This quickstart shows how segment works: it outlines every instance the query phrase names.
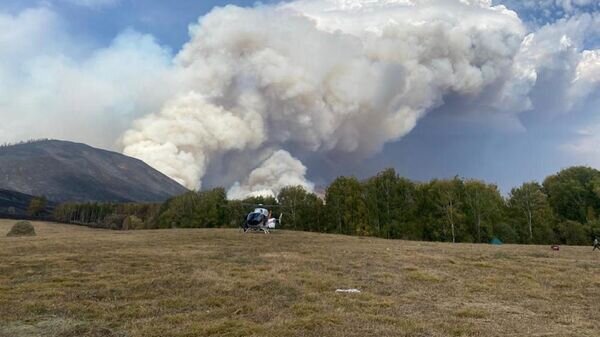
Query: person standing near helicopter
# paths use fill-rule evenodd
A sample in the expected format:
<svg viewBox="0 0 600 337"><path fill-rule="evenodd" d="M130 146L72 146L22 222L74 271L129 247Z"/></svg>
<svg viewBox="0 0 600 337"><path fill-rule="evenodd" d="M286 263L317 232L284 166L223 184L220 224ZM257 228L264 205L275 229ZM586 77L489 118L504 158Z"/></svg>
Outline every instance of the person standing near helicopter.
<svg viewBox="0 0 600 337"><path fill-rule="evenodd" d="M593 242L593 251L597 250L596 249L600 250L600 242L598 238L599 237L595 237L594 241Z"/></svg>

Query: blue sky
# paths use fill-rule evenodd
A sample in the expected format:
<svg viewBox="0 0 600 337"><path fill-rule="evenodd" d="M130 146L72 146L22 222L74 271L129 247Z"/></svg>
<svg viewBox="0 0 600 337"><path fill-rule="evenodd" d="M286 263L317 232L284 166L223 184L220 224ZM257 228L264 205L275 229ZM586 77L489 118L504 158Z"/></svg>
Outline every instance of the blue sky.
<svg viewBox="0 0 600 337"><path fill-rule="evenodd" d="M318 144L312 146L315 137L295 128L281 132L280 120L272 117L265 122L274 136L258 145L251 139L208 153L205 147L191 151L193 159L176 167L165 163L176 159L158 160L137 147L123 145L124 132L130 129L140 137L146 133L134 121L161 111L165 105L189 90L207 93L209 84L191 84L176 77L183 68L193 78L197 67L205 67L200 58L222 52L229 46L209 50L202 43L213 34L231 37L218 22L235 16L252 23L255 15L263 15L271 26L261 34L280 44L276 29L287 29L294 34L287 24L294 16L278 22L269 10L258 9L241 13L234 10L210 12L214 8L231 4L243 7L257 6L254 1L132 0L49 0L41 1L3 0L0 4L0 27L6 22L5 33L0 35L0 111L11 123L0 125L0 143L44 137L69 139L137 155L166 173L192 185L199 184L199 180L188 176L201 175L203 188L240 182L251 190L265 188L282 182L256 183L251 187L252 170L277 154L308 185L325 185L338 175L370 176L387 167L395 167L402 175L419 180L455 176L482 179L498 184L504 192L525 181L538 180L569 165L587 165L600 168L600 56L600 2L593 0L493 0L493 6L502 4L517 13L519 22L513 22L509 14L503 13L498 33L485 40L508 45L484 46L483 58L496 51L504 58L501 48L513 48L512 55L506 59L486 61L498 68L512 62L512 68L524 72L513 77L500 75L474 94L455 82L416 106L426 106L413 126L379 137L376 132L356 135L357 147L348 135L356 131L348 124L365 122L360 118L342 123L333 140L319 134ZM297 0L287 6L326 25L335 22L344 33L353 30L341 20L327 21L338 14L319 8L325 0ZM438 4L444 14L471 15L455 0L434 0L433 10L416 13L424 16L435 15ZM57 119L55 127L29 128L27 132L14 131L38 118ZM208 13L211 21L191 38L188 28ZM227 66L249 85L255 85L247 70L239 70L230 62ZM497 12L485 10L466 21L484 27L477 20ZM379 15L387 21L386 11L368 10L363 17ZM167 158L180 158L183 151L197 144L183 144L177 155L167 154ZM302 45L308 30L288 43ZM281 50L288 47L267 43L264 50ZM296 106L285 103L279 107L283 111L295 111ZM511 34L522 40L520 51L510 38ZM240 22L237 35L252 27ZM504 89L507 94L502 104L495 100ZM315 115L301 117L302 124L315 119ZM196 46L179 52L189 40ZM398 85L373 96L378 99ZM304 62L312 56L307 56L290 62ZM534 47L523 47L528 37ZM475 61L477 67L485 68L485 62ZM302 23L296 23L300 30L309 29ZM282 156L277 150L289 152L291 156ZM405 15L399 10L388 15ZM420 60L427 67L432 60ZM338 8L342 20L346 13ZM271 93L263 97L276 100ZM223 138L220 145L233 140ZM278 2L263 1L267 6ZM356 20L356 14L345 19Z"/></svg>
<svg viewBox="0 0 600 337"><path fill-rule="evenodd" d="M3 0L0 6L5 11L14 13L27 8L38 6L48 6L54 9L68 19L68 26L73 33L86 35L94 39L99 43L107 43L111 40L120 32L129 28L152 34L161 42L177 50L188 40L187 29L190 23L195 23L199 17L208 12L215 7L228 5L247 6L262 4L276 3L278 1L270 0L257 1L247 0L201 0L179 0L175 1L153 0ZM521 19L533 26L538 26L554 22L577 12L596 12L600 10L600 2L592 0L573 1L541 0L494 0L493 4L503 4L518 12ZM563 4L571 4L579 2L583 5L572 5L567 10Z"/></svg>
<svg viewBox="0 0 600 337"><path fill-rule="evenodd" d="M47 6L52 8L64 17L69 30L74 34L84 35L100 44L107 44L125 29L132 29L142 32L151 34L157 38L159 42L177 50L188 40L188 25L197 22L199 17L216 6L225 6L229 4L241 6L252 6L256 1L241 0L231 1L179 0L175 1L153 0L53 0L49 1L21 0L3 0L0 7L14 13L27 8L38 6Z"/></svg>

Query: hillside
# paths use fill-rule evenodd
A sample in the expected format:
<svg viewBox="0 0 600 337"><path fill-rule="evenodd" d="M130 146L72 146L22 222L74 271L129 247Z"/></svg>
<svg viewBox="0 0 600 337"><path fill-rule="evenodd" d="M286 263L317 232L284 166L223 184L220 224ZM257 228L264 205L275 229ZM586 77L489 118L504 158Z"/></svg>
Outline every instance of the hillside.
<svg viewBox="0 0 600 337"><path fill-rule="evenodd" d="M0 188L32 195L46 196L48 199L59 202L72 201L85 202L89 201L140 202L157 202L186 192L185 188L141 161L118 153L94 148L84 144L54 140L47 140L0 147Z"/></svg>
<svg viewBox="0 0 600 337"><path fill-rule="evenodd" d="M104 231L68 225L35 223L37 237L12 239L4 236L13 222L0 220L0 262L0 298L0 337L48 336L77 337L242 336L388 336L411 337L474 336L596 336L599 327L600 297L600 252L592 252L591 247L562 246L560 251L552 251L549 246L485 245L412 242L299 232L277 231L270 235L241 233L235 230L205 229L146 231ZM358 288L362 293L336 293L337 288Z"/></svg>
<svg viewBox="0 0 600 337"><path fill-rule="evenodd" d="M6 215L19 216L26 216L30 204L34 196L13 191L6 190L0 189L0 214ZM46 211L40 215L49 215L52 208L56 206L53 202L48 202L46 206Z"/></svg>

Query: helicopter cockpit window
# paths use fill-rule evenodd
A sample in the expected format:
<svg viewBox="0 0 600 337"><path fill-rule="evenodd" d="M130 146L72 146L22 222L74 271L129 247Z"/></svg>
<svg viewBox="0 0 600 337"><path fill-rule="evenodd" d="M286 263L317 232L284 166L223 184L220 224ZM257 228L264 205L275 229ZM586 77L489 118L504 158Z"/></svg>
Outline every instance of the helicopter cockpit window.
<svg viewBox="0 0 600 337"><path fill-rule="evenodd" d="M262 214L266 216L268 216L269 213L268 210L267 210L263 208L256 208L254 211L254 213L258 213Z"/></svg>

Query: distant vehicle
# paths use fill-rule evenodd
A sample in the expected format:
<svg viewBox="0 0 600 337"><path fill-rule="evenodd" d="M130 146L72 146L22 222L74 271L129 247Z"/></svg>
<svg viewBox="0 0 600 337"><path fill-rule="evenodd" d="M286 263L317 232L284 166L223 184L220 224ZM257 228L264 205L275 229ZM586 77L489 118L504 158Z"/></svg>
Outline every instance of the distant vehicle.
<svg viewBox="0 0 600 337"><path fill-rule="evenodd" d="M282 213L279 218L275 218L272 216L272 212L267 209L265 205L258 205L254 210L247 215L244 221L241 226L244 232L257 231L261 231L265 233L265 234L269 234L271 229L274 229L281 224Z"/></svg>

